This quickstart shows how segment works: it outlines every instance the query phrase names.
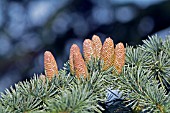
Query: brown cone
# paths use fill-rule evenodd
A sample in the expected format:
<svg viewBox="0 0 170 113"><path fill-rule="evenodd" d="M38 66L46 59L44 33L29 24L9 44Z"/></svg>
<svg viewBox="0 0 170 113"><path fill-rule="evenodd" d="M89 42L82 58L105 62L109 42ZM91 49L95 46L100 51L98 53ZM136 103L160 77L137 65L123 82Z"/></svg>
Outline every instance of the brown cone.
<svg viewBox="0 0 170 113"><path fill-rule="evenodd" d="M93 42L89 39L85 39L83 43L83 49L84 57L87 64L91 59L91 58L95 56L94 53L94 47Z"/></svg>
<svg viewBox="0 0 170 113"><path fill-rule="evenodd" d="M44 61L45 73L48 79L51 80L54 75L58 75L58 69L57 64L54 58L54 57L51 52L47 51L44 53Z"/></svg>
<svg viewBox="0 0 170 113"><path fill-rule="evenodd" d="M77 78L80 78L81 74L82 75L86 78L88 75L88 73L86 65L82 56L80 52L80 50L78 46L76 45L74 45L73 50L73 66L74 64L73 68L74 66L74 71Z"/></svg>
<svg viewBox="0 0 170 113"><path fill-rule="evenodd" d="M112 66L113 66L113 62L114 58L113 59L114 55L114 44L112 39L111 38L107 38L105 41L101 50L101 60L105 61L104 62L103 70L107 70L108 69Z"/></svg>
<svg viewBox="0 0 170 113"><path fill-rule="evenodd" d="M102 43L100 39L97 35L93 35L92 40L94 46L95 58L100 58L101 51L102 45Z"/></svg>
<svg viewBox="0 0 170 113"><path fill-rule="evenodd" d="M70 62L70 71L72 75L74 74L74 70L73 57L74 51L79 51L80 53L80 51L79 47L75 44L73 44L70 49L69 64Z"/></svg>
<svg viewBox="0 0 170 113"><path fill-rule="evenodd" d="M123 65L124 67L125 61L125 49L123 43L118 43L115 48L114 61L114 66L118 72L120 74L122 70Z"/></svg>

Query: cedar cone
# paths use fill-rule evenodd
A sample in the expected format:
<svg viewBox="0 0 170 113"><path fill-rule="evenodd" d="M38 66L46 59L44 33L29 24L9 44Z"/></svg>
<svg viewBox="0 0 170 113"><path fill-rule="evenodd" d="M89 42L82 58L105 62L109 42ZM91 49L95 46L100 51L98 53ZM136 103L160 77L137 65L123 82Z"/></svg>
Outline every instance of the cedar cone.
<svg viewBox="0 0 170 113"><path fill-rule="evenodd" d="M57 64L54 58L54 57L51 52L47 51L44 53L44 61L45 73L48 79L51 80L54 75L58 75L58 69Z"/></svg>
<svg viewBox="0 0 170 113"><path fill-rule="evenodd" d="M114 59L114 66L118 72L120 74L122 70L123 65L124 67L125 61L125 49L123 43L122 44L121 42L117 44L115 48Z"/></svg>
<svg viewBox="0 0 170 113"><path fill-rule="evenodd" d="M75 44L73 44L70 50L70 63L71 61L70 65L71 63L70 67L71 65L70 70L71 68L74 69L75 74L77 78L80 78L81 75L84 75L85 79L88 75L88 71L86 65L82 56L80 52L80 51L79 47Z"/></svg>
<svg viewBox="0 0 170 113"><path fill-rule="evenodd" d="M75 44L73 44L70 49L69 63L70 65L70 71L73 76L74 72L74 68L73 59L73 55L75 50L78 51L80 51L79 47Z"/></svg>
<svg viewBox="0 0 170 113"><path fill-rule="evenodd" d="M100 58L101 51L102 45L102 43L100 39L97 35L93 35L92 40L94 46L95 58Z"/></svg>
<svg viewBox="0 0 170 113"><path fill-rule="evenodd" d="M95 56L94 53L94 47L93 42L89 39L85 39L83 43L83 49L84 57L87 64L91 59L91 58Z"/></svg>
<svg viewBox="0 0 170 113"><path fill-rule="evenodd" d="M113 66L114 54L114 45L113 40L109 37L110 38L106 38L106 39L101 50L101 58L104 62L103 70L107 70L108 69L112 66Z"/></svg>

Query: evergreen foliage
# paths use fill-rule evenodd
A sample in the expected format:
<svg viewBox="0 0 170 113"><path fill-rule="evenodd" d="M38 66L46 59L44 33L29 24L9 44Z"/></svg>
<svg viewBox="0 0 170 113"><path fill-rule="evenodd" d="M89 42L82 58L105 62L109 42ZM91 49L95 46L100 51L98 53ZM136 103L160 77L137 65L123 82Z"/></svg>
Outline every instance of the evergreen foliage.
<svg viewBox="0 0 170 113"><path fill-rule="evenodd" d="M97 59L92 56L91 60L86 64L88 71L88 77L81 76L78 79L74 74L70 73L70 65L67 61L63 68L58 71L58 75L54 75L53 79L49 79L46 77L43 81L39 76L35 75L32 79L17 83L14 87L10 87L10 89L6 89L4 93L1 93L0 104L0 112L5 113L97 113L117 113L124 112L128 113L133 112L139 112L170 113L170 92L169 94L170 87L170 36L167 36L166 40L162 41L161 38L155 35L146 40L143 41L144 44L136 47L128 46L126 48L126 55L125 64L123 68L121 73L117 72L116 68L113 66L106 70L103 70L104 62L98 58ZM112 90L118 90L120 94L115 94ZM106 93L111 91L111 95L107 96ZM116 99L111 98L116 95Z"/></svg>

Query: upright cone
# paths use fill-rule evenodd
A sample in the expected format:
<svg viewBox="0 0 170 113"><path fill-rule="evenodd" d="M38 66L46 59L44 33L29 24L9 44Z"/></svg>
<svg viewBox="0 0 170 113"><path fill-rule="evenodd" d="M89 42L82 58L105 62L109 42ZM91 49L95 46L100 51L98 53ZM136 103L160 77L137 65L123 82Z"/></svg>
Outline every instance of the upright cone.
<svg viewBox="0 0 170 113"><path fill-rule="evenodd" d="M78 79L79 77L80 79L81 74L82 75L86 78L88 75L88 71L84 60L80 52L80 51L79 47L75 44L73 44L70 50L70 67L71 65L70 69L72 70L73 68L74 73Z"/></svg>
<svg viewBox="0 0 170 113"><path fill-rule="evenodd" d="M120 74L122 70L123 65L124 67L125 61L125 49L123 43L118 43L115 48L114 59L114 66L118 72Z"/></svg>
<svg viewBox="0 0 170 113"><path fill-rule="evenodd" d="M95 57L94 48L93 42L89 39L85 39L85 41L83 43L83 49L84 57L87 64L92 58L93 57Z"/></svg>
<svg viewBox="0 0 170 113"><path fill-rule="evenodd" d="M103 70L107 70L108 69L112 66L113 66L114 54L114 44L112 39L111 38L107 38L105 41L101 50L101 60L105 61L104 62Z"/></svg>
<svg viewBox="0 0 170 113"><path fill-rule="evenodd" d="M73 76L74 72L74 67L73 60L73 56L75 52L75 51L79 51L80 53L80 51L79 47L75 44L73 44L70 49L69 63L70 65L70 71Z"/></svg>
<svg viewBox="0 0 170 113"><path fill-rule="evenodd" d="M94 47L95 58L100 58L101 51L102 47L102 43L100 39L97 35L93 35L92 40Z"/></svg>
<svg viewBox="0 0 170 113"><path fill-rule="evenodd" d="M54 57L51 52L47 51L44 53L44 61L45 73L48 79L51 80L54 75L58 75L58 69L57 64L54 58Z"/></svg>

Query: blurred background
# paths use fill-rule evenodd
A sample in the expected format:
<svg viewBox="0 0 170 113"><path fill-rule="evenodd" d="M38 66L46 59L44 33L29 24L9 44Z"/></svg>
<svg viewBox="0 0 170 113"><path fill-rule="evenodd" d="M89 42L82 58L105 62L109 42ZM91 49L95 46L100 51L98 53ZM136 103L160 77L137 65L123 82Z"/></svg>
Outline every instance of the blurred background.
<svg viewBox="0 0 170 113"><path fill-rule="evenodd" d="M2 91L15 83L19 81L28 79L36 74L44 73L43 54L46 50L51 51L55 57L59 68L62 68L63 64L68 60L70 46L75 42L82 50L82 43L85 38L91 38L95 34L101 37L102 43L106 37L110 37L113 39L115 44L121 41L125 44L132 45L142 44L142 40L146 39L150 36L156 33L164 38L168 34L170 33L170 1L158 0L36 0L0 0L0 91Z"/></svg>

